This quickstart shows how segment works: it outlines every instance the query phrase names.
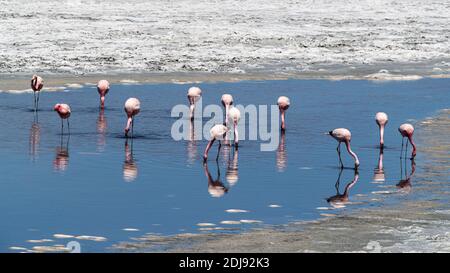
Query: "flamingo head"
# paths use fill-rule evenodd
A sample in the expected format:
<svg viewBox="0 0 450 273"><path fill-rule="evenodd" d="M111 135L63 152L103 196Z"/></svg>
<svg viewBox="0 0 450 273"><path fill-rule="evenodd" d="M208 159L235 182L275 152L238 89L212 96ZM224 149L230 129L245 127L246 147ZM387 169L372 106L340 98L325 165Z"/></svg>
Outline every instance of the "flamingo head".
<svg viewBox="0 0 450 273"><path fill-rule="evenodd" d="M61 107L61 104L55 104L53 111L54 110L55 111L59 111Z"/></svg>

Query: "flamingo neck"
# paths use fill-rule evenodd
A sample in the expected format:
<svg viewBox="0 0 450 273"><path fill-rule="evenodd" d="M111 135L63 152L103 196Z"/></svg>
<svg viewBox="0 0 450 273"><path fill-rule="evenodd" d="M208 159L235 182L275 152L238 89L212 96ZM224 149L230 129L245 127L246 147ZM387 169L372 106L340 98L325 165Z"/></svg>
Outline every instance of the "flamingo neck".
<svg viewBox="0 0 450 273"><path fill-rule="evenodd" d="M100 98L101 103L101 107L104 108L105 98L105 97L103 94Z"/></svg>
<svg viewBox="0 0 450 273"><path fill-rule="evenodd" d="M193 119L194 117L195 104L191 104L190 107L190 119Z"/></svg>
<svg viewBox="0 0 450 273"><path fill-rule="evenodd" d="M208 143L208 144L205 150L204 155L203 157L205 162L206 162L206 159L207 161L209 151L213 144L215 140L215 138L212 138Z"/></svg>
<svg viewBox="0 0 450 273"><path fill-rule="evenodd" d="M355 166L358 167L360 164L359 160L356 154L357 153L354 153L351 149L350 143L351 142L347 141L345 142L348 153L354 158L355 162Z"/></svg>
<svg viewBox="0 0 450 273"><path fill-rule="evenodd" d="M127 132L129 131L133 120L132 116L129 116L127 122L127 124L125 130Z"/></svg>
<svg viewBox="0 0 450 273"><path fill-rule="evenodd" d="M285 127L285 110L282 109L280 114L281 116L281 126L284 131Z"/></svg>
<svg viewBox="0 0 450 273"><path fill-rule="evenodd" d="M381 170L383 169L383 153L381 149L380 152L378 164L378 169Z"/></svg>
<svg viewBox="0 0 450 273"><path fill-rule="evenodd" d="M412 146L413 146L412 156L413 158L416 154L416 146L413 140L412 136L408 136L408 139Z"/></svg>
<svg viewBox="0 0 450 273"><path fill-rule="evenodd" d="M380 125L380 146L383 147L384 145L384 127L385 127L384 125Z"/></svg>
<svg viewBox="0 0 450 273"><path fill-rule="evenodd" d="M35 78L34 81L33 85L34 85L35 90L39 91L39 82L37 78Z"/></svg>

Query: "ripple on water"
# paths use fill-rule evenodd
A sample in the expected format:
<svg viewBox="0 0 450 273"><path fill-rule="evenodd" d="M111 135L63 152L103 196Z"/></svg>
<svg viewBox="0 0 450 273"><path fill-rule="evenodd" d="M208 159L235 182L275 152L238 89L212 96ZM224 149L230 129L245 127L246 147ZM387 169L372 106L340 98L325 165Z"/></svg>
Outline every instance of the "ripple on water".
<svg viewBox="0 0 450 273"><path fill-rule="evenodd" d="M74 238L75 237L74 235L62 234L54 234L53 237L60 239Z"/></svg>

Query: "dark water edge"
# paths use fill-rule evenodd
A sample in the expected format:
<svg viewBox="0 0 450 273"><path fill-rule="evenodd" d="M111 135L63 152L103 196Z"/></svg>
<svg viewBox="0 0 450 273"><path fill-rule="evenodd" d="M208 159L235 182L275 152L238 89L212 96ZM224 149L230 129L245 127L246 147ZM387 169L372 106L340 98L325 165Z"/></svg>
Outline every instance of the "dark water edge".
<svg viewBox="0 0 450 273"><path fill-rule="evenodd" d="M450 252L450 146L450 109L443 109L436 116L421 121L416 128L420 136L417 140L422 158L422 167L414 174L413 167L406 173L407 178L396 186L404 192L404 196L384 196L386 203L396 198L399 202L375 208L354 209L325 217L314 221L304 221L256 229L238 234L181 234L173 236L159 236L151 234L137 238L131 242L124 242L113 246L109 251L132 252L319 252ZM413 190L417 198L409 199L407 194Z"/></svg>

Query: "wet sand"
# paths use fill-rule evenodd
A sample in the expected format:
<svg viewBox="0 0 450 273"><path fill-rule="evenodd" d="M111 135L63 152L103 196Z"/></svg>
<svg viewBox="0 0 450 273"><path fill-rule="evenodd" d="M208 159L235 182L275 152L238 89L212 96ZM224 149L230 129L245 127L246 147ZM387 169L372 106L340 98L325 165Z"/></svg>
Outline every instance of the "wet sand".
<svg viewBox="0 0 450 273"><path fill-rule="evenodd" d="M441 72L432 71L433 65L421 63L413 64L409 63L401 64L397 63L371 66L365 65L357 68L353 67L343 66L334 67L333 70L315 71L294 71L287 73L257 72L245 73L229 73L191 72L185 73L181 72L165 73L151 72L153 73L95 73L83 75L76 75L64 73L51 74L47 73L39 73L44 79L44 86L43 91L60 91L66 88L87 85L96 85L99 80L106 79L112 84L153 84L168 83L183 84L190 83L194 84L205 83L252 81L281 80L292 79L321 79L334 81L345 80L366 80L383 82L386 81L410 81L419 80L423 78L450 78L450 74ZM0 74L0 92L32 92L29 84L32 74L16 74Z"/></svg>
<svg viewBox="0 0 450 273"><path fill-rule="evenodd" d="M450 177L448 171L450 167L450 140L448 136L450 132L450 110L442 110L437 117L429 118L421 122L417 129L418 133L419 152L424 154L423 161L425 172L417 173L412 182L412 190L426 197L421 200L409 200L406 194L402 202L394 205L388 205L373 209L362 209L352 213L343 213L332 216L325 217L316 221L306 221L277 226L270 228L257 229L239 234L182 234L174 236L159 236L150 234L131 241L114 245L111 251L135 252L133 251L157 252L161 251L168 252L450 252L450 210L449 206L450 196ZM387 202L390 197L385 197Z"/></svg>

